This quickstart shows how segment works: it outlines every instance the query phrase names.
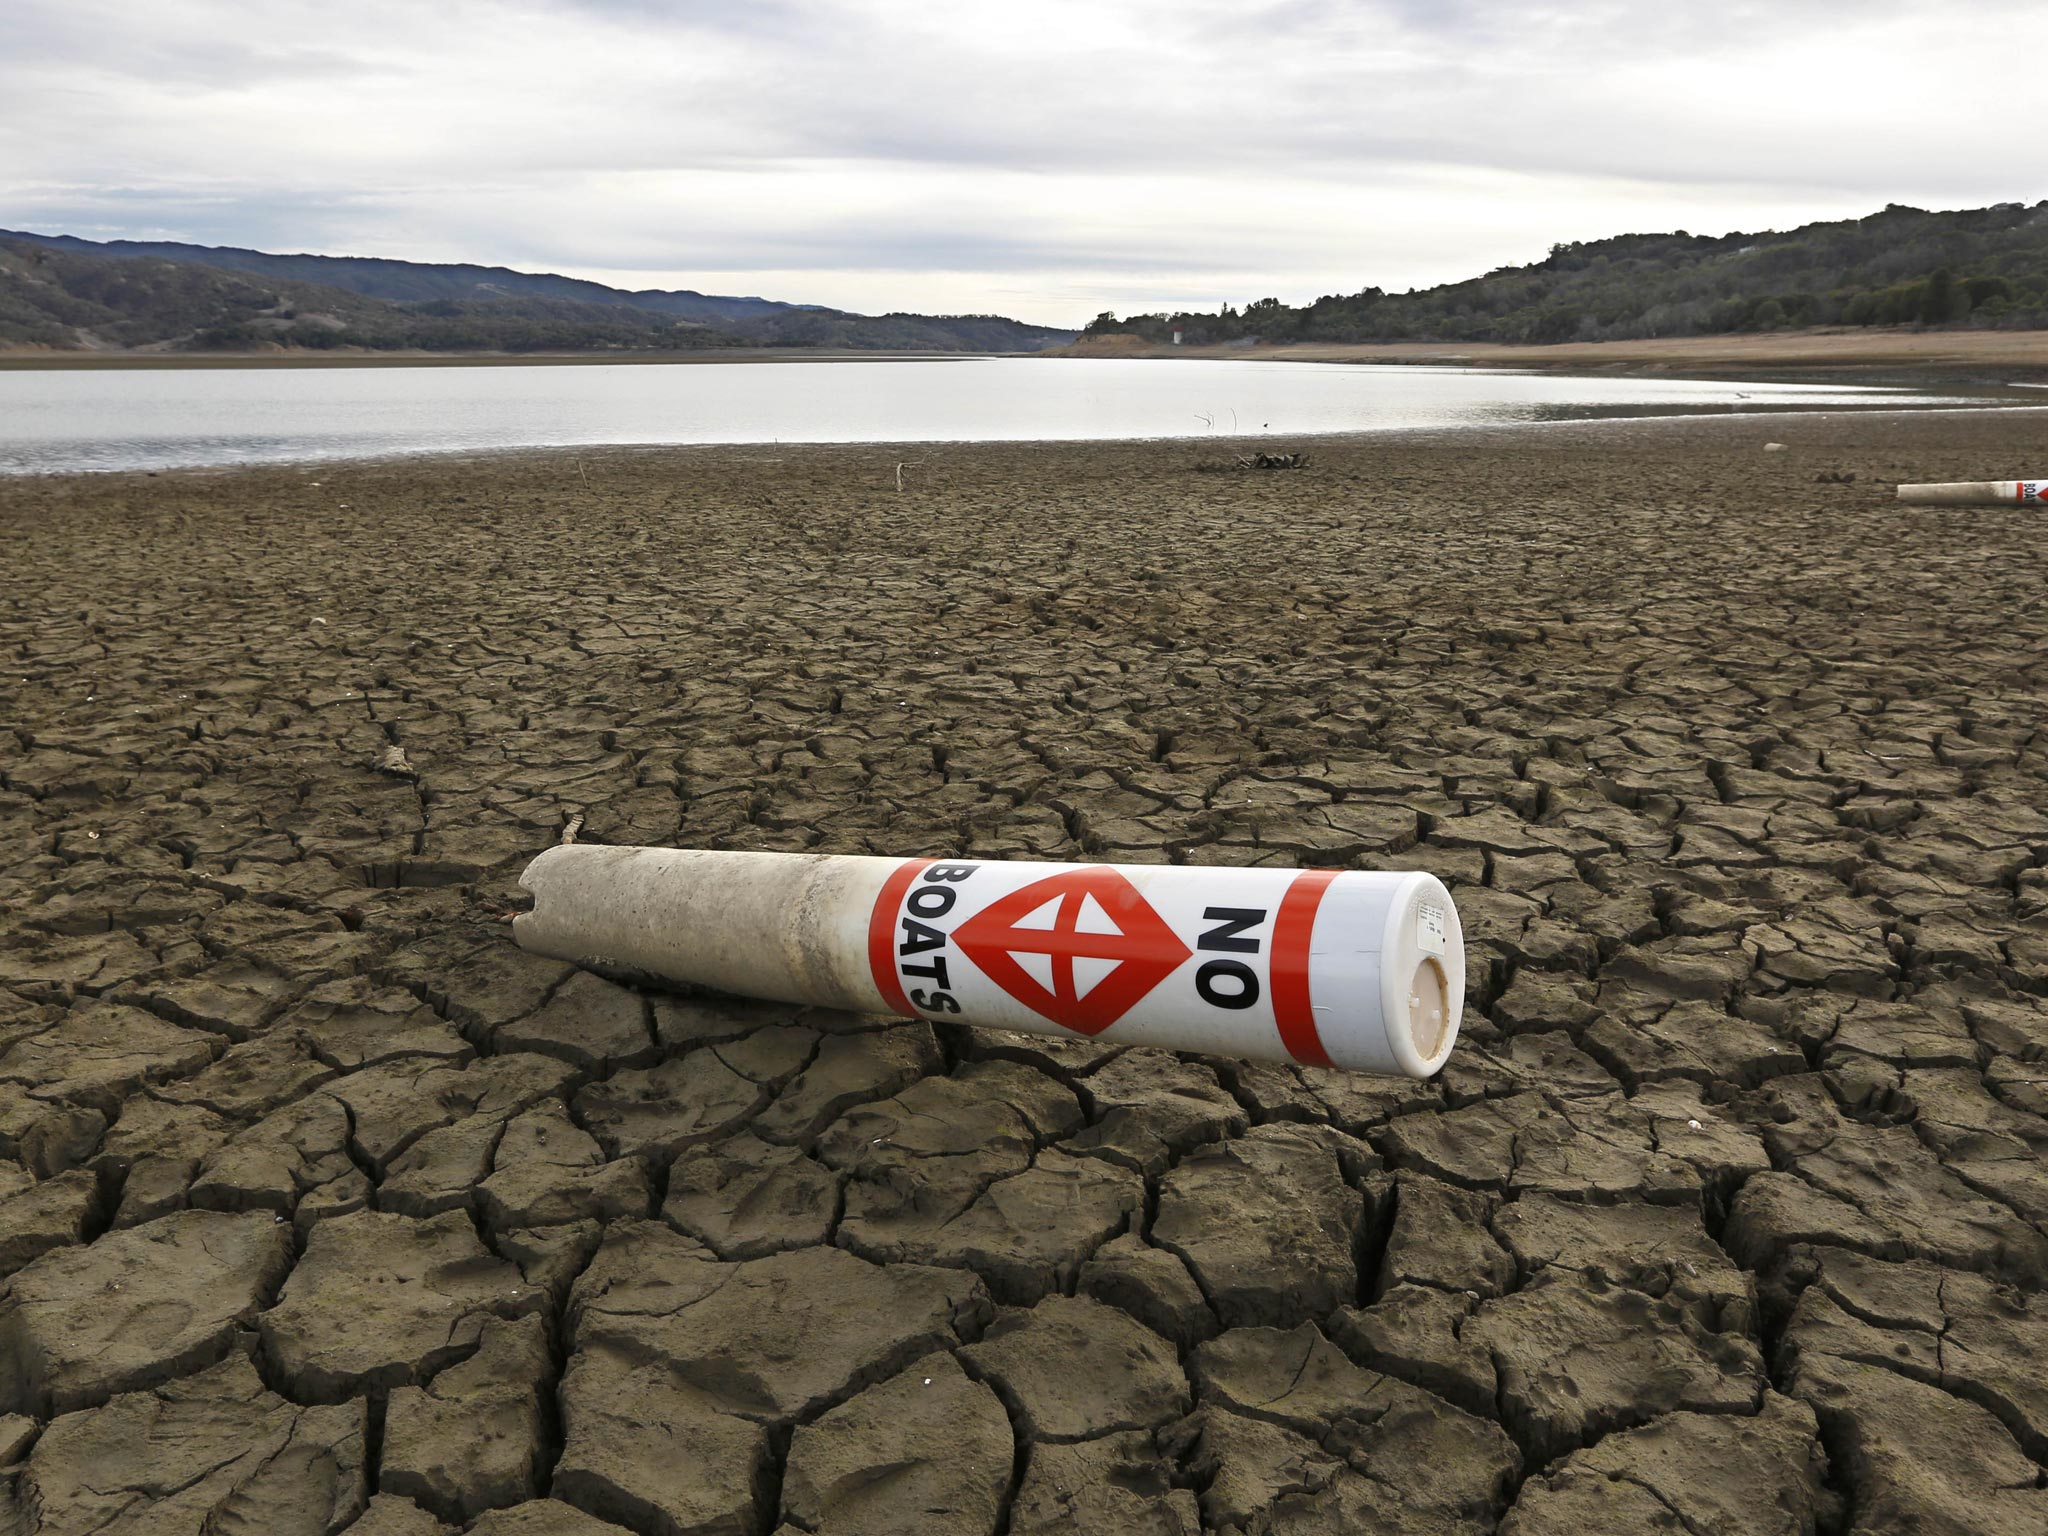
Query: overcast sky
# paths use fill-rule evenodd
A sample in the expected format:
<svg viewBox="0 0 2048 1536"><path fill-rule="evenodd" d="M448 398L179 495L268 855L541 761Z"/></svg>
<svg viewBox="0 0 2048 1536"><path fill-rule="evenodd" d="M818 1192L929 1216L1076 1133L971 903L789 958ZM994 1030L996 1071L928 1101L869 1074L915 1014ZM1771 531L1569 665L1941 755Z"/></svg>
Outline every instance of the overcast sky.
<svg viewBox="0 0 2048 1536"><path fill-rule="evenodd" d="M1435 283L1542 256L1552 242L1655 228L1717 233L1860 215L1893 201L1945 208L2048 197L2039 100L2048 8L2037 0L1515 3L1511 0L1054 0L734 0L0 0L0 227L432 260L471 260L619 283L743 293L864 310L991 311L1062 325L1132 311Z"/></svg>

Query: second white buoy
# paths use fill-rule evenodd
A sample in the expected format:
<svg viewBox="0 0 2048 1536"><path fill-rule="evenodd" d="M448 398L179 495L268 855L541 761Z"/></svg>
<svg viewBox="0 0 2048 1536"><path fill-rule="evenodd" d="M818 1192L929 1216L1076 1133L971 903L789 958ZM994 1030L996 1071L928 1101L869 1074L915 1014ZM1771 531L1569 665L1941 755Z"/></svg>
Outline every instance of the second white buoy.
<svg viewBox="0 0 2048 1536"><path fill-rule="evenodd" d="M2048 479L2011 481L1902 484L1897 487L1897 499L1902 502L1925 505L2040 505L2048 501Z"/></svg>

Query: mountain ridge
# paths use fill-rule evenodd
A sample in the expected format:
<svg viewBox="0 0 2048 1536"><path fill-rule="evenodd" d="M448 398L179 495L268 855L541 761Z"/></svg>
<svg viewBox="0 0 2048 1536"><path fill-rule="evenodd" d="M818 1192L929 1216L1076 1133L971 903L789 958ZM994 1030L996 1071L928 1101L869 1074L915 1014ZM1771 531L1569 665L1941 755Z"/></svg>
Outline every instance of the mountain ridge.
<svg viewBox="0 0 2048 1536"><path fill-rule="evenodd" d="M1096 317L1084 336L1132 335L1167 343L1177 330L1191 344L1274 343L1469 342L1520 345L1623 341L1811 328L1817 326L2048 329L2048 201L1938 212L1894 204L1856 220L1809 221L1790 230L1695 236L1683 230L1560 243L1542 261L1497 269L1478 277L1395 293L1372 287L1291 306L1268 297L1239 308Z"/></svg>
<svg viewBox="0 0 2048 1536"><path fill-rule="evenodd" d="M188 262L251 275L315 283L393 302L429 302L440 299L528 296L596 302L620 302L703 321L797 310L824 310L827 306L788 303L752 296L710 295L694 289L625 289L550 272L532 273L502 266L460 262L421 262L395 258L273 252L234 246L211 246L177 241L93 240L75 236L0 229L0 239L26 241L79 254L126 258L145 257Z"/></svg>
<svg viewBox="0 0 2048 1536"><path fill-rule="evenodd" d="M64 350L231 351L239 350L666 351L721 347L828 347L877 350L1036 351L1071 340L1076 332L983 315L864 314L753 297L711 295L688 289L619 290L590 280L474 264L278 253L172 242L110 241L0 229L0 345Z"/></svg>

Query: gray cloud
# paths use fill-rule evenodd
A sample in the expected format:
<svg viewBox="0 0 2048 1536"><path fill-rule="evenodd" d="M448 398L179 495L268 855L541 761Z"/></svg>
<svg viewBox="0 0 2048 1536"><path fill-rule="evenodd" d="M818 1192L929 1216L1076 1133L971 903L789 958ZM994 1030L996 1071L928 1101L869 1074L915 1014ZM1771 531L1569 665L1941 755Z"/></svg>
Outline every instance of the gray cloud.
<svg viewBox="0 0 2048 1536"><path fill-rule="evenodd" d="M2048 38L2038 7L1970 0L1937 13L1892 0L1848 10L1817 0L1690 7L1602 0L1524 5L1501 0L1128 0L936 7L904 0L465 0L424 8L399 0L155 0L15 0L0 11L0 224L262 246L508 262L701 286L701 273L866 309L1005 299L1039 319L1081 318L1056 307L1113 295L1139 303L1289 296L1463 276L1567 240L1645 227L1728 229L1859 213L1893 199L1952 205L2042 195L2023 103L1985 102L1981 37L2022 58Z"/></svg>

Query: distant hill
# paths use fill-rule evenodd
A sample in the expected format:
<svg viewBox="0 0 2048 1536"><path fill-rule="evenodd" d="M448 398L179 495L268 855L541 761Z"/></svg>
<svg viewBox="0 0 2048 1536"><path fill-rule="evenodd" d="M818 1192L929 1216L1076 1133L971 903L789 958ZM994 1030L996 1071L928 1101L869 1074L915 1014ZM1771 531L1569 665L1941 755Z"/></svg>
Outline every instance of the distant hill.
<svg viewBox="0 0 2048 1536"><path fill-rule="evenodd" d="M444 300L487 302L521 298L629 305L706 324L758 319L806 307L758 298L710 296L690 290L618 290L598 283L551 274L525 273L502 267L302 254L275 254L242 248L123 240L100 242L75 237L0 230L0 239L25 240L72 253L97 256L146 257L204 265L270 280L318 284L367 297L405 303L425 303Z"/></svg>
<svg viewBox="0 0 2048 1536"><path fill-rule="evenodd" d="M988 316L865 315L756 298L707 295L690 290L621 290L585 280L472 265L272 253L166 242L96 242L69 236L0 230L0 345L73 349L144 348L159 350L337 349L468 351L670 350L708 347L813 347L955 351L1033 351L1071 340L1074 333Z"/></svg>
<svg viewBox="0 0 2048 1536"><path fill-rule="evenodd" d="M2048 328L2048 201L1941 213L1894 205L1860 220L1808 224L1794 230L1710 237L1684 233L1633 235L1553 246L1547 260L1437 287L1390 294L1374 287L1293 307L1270 298L1217 312L1097 317L1087 334L1131 333L1162 342L1177 328L1192 345L1254 338L1268 342L1458 341L1512 343L1629 340L1824 326L1948 326L2025 329Z"/></svg>

